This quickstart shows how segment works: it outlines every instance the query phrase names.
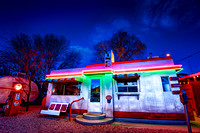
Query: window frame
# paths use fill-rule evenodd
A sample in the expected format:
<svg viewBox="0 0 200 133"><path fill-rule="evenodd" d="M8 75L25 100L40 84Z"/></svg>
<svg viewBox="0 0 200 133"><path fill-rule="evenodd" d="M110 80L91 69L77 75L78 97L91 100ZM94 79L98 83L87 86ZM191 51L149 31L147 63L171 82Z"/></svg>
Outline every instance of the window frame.
<svg viewBox="0 0 200 133"><path fill-rule="evenodd" d="M128 82L127 85L118 85L118 81L116 80L115 80L117 85L117 89L116 90L117 94L138 94L140 91L140 83L139 79L140 78L136 79L136 83L138 84L134 85L128 85ZM129 87L137 87L137 92L128 92L128 86ZM126 90L126 92L119 92L119 87L126 87L127 92ZM131 82L131 81L130 80L130 82Z"/></svg>
<svg viewBox="0 0 200 133"><path fill-rule="evenodd" d="M163 92L172 92L171 87L169 76L160 76L161 83ZM168 81L169 89L169 91L165 91L164 88L162 80L162 77L167 77Z"/></svg>

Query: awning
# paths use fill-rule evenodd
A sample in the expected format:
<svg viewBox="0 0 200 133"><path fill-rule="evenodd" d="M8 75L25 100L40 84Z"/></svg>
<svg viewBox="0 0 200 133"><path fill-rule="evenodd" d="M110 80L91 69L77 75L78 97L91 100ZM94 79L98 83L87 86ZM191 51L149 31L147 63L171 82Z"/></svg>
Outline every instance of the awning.
<svg viewBox="0 0 200 133"><path fill-rule="evenodd" d="M43 79L39 82L81 82L74 79L76 78L63 78L61 79Z"/></svg>
<svg viewBox="0 0 200 133"><path fill-rule="evenodd" d="M139 79L140 76L136 73L134 74L117 74L113 75L113 78L118 81L121 80L119 81L126 80L130 80L135 79L133 80L138 79Z"/></svg>

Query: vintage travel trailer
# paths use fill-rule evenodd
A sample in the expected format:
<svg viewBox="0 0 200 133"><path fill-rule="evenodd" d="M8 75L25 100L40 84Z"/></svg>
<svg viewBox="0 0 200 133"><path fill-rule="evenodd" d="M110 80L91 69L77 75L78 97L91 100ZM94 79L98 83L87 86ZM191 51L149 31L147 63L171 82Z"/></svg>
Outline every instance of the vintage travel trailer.
<svg viewBox="0 0 200 133"><path fill-rule="evenodd" d="M44 82L49 82L46 100L46 106L49 106L51 102L66 103L66 102L70 103L84 96L84 100L74 103L72 107L72 112L77 113L96 112L106 114L106 117L121 117L134 118L157 119L175 119L180 120L185 119L184 113L184 109L179 97L180 87L176 73L181 70L182 65L175 65L171 57L160 57L145 59L128 61L118 62L114 62L113 58L111 58L111 53L106 53L105 63L100 64L88 65L84 68L77 68L51 71L50 75L46 75Z"/></svg>
<svg viewBox="0 0 200 133"><path fill-rule="evenodd" d="M6 103L6 101L8 97L8 96L12 90L14 90L13 82L14 83L24 83L28 84L28 80L24 78L20 77L6 76L1 78L0 79L0 104L2 104ZM31 80L32 88L29 101L31 102L35 100L38 96L38 88L36 84L32 81ZM22 97L22 102L26 102L27 101L27 97L24 91ZM29 89L27 85L26 86L24 89L27 93Z"/></svg>

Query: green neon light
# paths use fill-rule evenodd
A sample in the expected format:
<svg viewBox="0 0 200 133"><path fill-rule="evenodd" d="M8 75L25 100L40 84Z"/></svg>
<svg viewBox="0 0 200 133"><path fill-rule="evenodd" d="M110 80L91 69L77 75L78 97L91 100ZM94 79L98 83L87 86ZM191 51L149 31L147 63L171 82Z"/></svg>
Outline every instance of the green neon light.
<svg viewBox="0 0 200 133"><path fill-rule="evenodd" d="M154 74L167 73L172 73L176 72L174 68L173 70L165 70L153 71L141 72L141 74Z"/></svg>
<svg viewBox="0 0 200 133"><path fill-rule="evenodd" d="M124 73L116 73L117 75L120 74L132 74L136 73L143 74L155 74L164 73L168 73L175 72L175 69L170 69L172 70L162 70L150 71L136 72L130 72L126 73L128 72Z"/></svg>
<svg viewBox="0 0 200 133"><path fill-rule="evenodd" d="M180 68L180 69L175 72L177 73L183 70L183 68Z"/></svg>

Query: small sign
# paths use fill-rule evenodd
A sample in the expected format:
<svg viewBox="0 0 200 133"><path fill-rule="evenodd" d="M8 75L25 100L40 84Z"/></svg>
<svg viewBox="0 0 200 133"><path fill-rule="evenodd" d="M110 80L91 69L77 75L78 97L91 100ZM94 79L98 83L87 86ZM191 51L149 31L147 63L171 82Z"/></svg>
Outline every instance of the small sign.
<svg viewBox="0 0 200 133"><path fill-rule="evenodd" d="M20 93L16 93L15 100L19 100L20 98Z"/></svg>
<svg viewBox="0 0 200 133"><path fill-rule="evenodd" d="M106 50L105 57L105 67L111 67L112 64L111 59L111 53L107 51Z"/></svg>
<svg viewBox="0 0 200 133"><path fill-rule="evenodd" d="M14 103L14 106L18 106L19 104L18 100L17 102L16 100Z"/></svg>
<svg viewBox="0 0 200 133"><path fill-rule="evenodd" d="M106 98L107 99L112 99L112 96L111 95L107 95Z"/></svg>

